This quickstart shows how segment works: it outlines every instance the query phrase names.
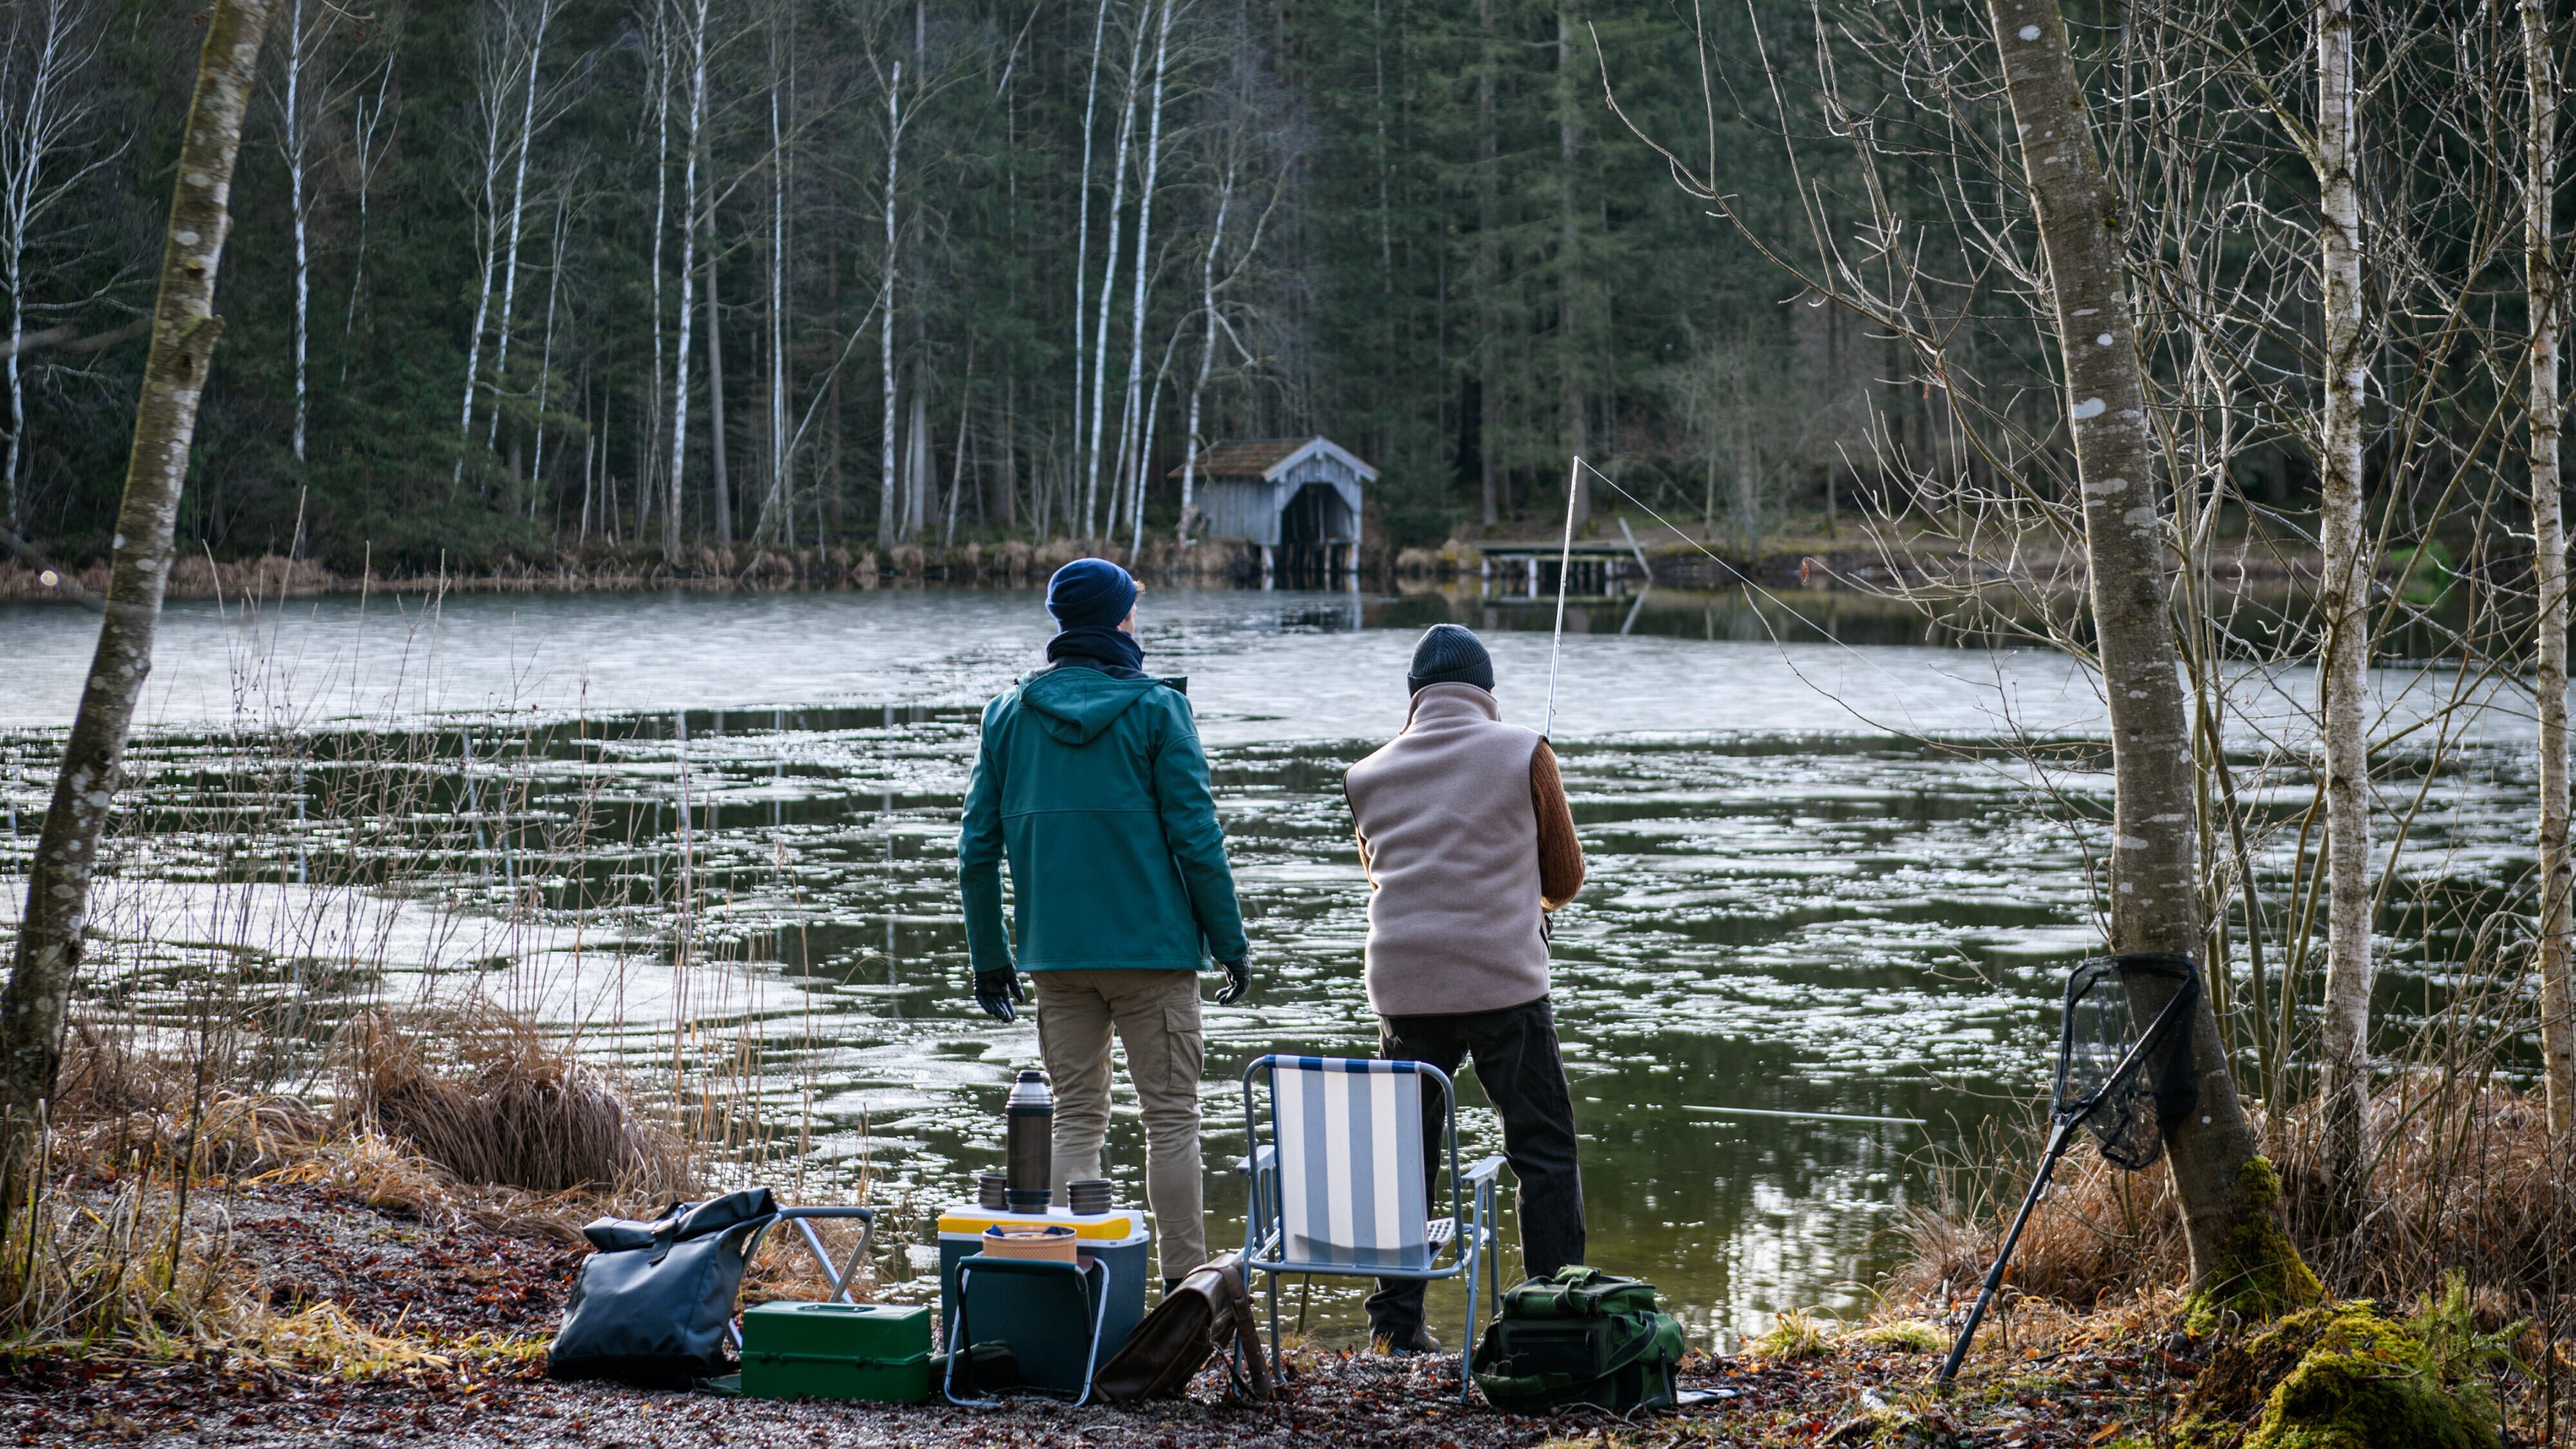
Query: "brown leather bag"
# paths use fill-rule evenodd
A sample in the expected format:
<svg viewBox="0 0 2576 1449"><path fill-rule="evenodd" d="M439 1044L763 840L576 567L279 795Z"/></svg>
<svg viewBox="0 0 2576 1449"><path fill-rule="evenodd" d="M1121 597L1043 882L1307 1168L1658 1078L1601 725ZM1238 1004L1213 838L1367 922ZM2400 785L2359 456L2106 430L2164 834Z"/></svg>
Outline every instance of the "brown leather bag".
<svg viewBox="0 0 2576 1449"><path fill-rule="evenodd" d="M1273 1388L1252 1301L1234 1252L1228 1252L1187 1275L1137 1326L1124 1346L1094 1377L1094 1397L1123 1404L1154 1397L1178 1397L1212 1357L1226 1358L1229 1397L1254 1401L1268 1400Z"/></svg>

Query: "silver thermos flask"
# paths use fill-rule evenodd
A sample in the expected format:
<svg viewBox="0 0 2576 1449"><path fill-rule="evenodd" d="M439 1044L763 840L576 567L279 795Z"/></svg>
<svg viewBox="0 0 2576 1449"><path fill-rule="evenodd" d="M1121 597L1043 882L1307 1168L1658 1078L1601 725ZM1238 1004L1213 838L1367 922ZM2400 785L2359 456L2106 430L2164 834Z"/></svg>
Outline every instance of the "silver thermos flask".
<svg viewBox="0 0 2576 1449"><path fill-rule="evenodd" d="M1043 1073L1036 1069L1021 1070L1006 1102L1007 1201L1013 1212L1039 1213L1047 1210L1051 1193L1052 1097Z"/></svg>

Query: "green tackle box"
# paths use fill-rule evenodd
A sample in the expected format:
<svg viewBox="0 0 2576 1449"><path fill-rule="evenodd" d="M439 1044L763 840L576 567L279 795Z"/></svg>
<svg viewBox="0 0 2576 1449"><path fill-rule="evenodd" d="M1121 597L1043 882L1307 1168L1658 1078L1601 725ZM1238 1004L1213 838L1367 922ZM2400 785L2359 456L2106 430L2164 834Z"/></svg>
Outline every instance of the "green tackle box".
<svg viewBox="0 0 2576 1449"><path fill-rule="evenodd" d="M741 1315L741 1388L745 1397L842 1399L917 1404L931 1396L931 1316L928 1306L826 1302L771 1302L750 1308Z"/></svg>

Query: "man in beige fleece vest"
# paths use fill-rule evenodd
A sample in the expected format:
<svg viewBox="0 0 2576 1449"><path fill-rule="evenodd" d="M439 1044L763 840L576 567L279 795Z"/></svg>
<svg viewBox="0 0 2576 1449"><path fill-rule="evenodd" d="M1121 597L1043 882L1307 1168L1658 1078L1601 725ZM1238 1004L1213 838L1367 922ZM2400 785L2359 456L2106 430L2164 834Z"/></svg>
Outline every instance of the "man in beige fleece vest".
<svg viewBox="0 0 2576 1449"><path fill-rule="evenodd" d="M1518 1213L1526 1272L1541 1277L1585 1258L1585 1226L1574 1119L1549 997L1547 915L1571 901L1583 883L1584 865L1555 757L1540 734L1499 720L1490 656L1471 630L1445 623L1429 630L1417 646L1409 679L1414 697L1404 733L1348 770L1345 783L1362 861L1371 885L1364 983L1381 1023L1381 1057L1428 1062L1453 1077L1468 1058L1502 1121L1507 1158L1518 1181ZM1374 1343L1397 1353L1438 1351L1423 1321L1423 1283L1382 1279L1367 1304ZM1441 1125L1435 1102L1426 1099L1425 1143L1437 1145Z"/></svg>

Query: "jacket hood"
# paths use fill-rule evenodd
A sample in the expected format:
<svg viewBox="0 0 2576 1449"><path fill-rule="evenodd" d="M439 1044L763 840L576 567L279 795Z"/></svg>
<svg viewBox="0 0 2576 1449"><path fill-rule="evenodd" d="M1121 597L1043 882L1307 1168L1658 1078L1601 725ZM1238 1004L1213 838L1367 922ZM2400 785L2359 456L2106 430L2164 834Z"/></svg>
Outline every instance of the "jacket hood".
<svg viewBox="0 0 2576 1449"><path fill-rule="evenodd" d="M1067 744L1086 745L1110 727L1136 701L1163 684L1153 677L1118 679L1092 667L1057 667L1034 677L1020 688L1021 699L1052 737Z"/></svg>

